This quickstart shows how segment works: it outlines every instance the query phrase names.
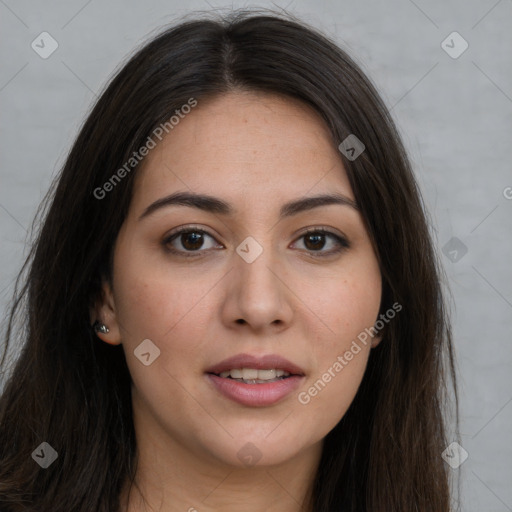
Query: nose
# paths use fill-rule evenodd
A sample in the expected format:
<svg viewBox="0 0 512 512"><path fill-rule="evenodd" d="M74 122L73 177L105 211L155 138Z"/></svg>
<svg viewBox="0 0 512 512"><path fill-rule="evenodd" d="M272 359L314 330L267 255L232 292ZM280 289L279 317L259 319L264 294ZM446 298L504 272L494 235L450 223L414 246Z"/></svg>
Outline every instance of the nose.
<svg viewBox="0 0 512 512"><path fill-rule="evenodd" d="M229 275L229 284L226 291L222 312L223 322L232 328L236 326L245 326L256 332L268 331L273 333L287 328L291 323L294 310L292 306L293 294L284 271L284 264L269 250L264 250L253 262L248 262L237 254L234 255L234 267Z"/></svg>

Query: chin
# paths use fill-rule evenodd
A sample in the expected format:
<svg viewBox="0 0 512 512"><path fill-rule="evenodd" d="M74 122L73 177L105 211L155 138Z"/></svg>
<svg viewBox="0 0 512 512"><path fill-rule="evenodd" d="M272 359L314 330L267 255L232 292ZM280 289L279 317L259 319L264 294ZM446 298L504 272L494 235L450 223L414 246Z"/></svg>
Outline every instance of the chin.
<svg viewBox="0 0 512 512"><path fill-rule="evenodd" d="M212 446L210 438L210 445L208 449L214 458L223 464L238 468L264 467L282 465L298 456L302 451L307 450L307 444L303 442L293 442L293 436L288 429L280 436L274 433L257 435L244 433L244 435L238 435L230 430L230 433L234 436L225 442L219 442Z"/></svg>

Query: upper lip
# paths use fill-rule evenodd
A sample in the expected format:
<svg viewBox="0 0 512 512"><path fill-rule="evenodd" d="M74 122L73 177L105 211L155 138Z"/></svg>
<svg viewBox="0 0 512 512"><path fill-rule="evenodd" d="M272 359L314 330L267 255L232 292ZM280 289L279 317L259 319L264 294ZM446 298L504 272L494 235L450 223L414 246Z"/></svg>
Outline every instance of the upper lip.
<svg viewBox="0 0 512 512"><path fill-rule="evenodd" d="M304 375L303 369L291 362L285 358L275 354L263 355L257 356L243 353L228 358L210 367L206 371L206 373L220 374L222 372L233 369L251 368L252 369L281 369L291 374L300 375Z"/></svg>

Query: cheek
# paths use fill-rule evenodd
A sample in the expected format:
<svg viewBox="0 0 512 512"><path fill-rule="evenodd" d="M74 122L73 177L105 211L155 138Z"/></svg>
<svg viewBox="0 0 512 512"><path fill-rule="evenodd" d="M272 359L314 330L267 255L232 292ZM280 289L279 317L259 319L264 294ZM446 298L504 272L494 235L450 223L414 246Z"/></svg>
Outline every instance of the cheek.
<svg viewBox="0 0 512 512"><path fill-rule="evenodd" d="M162 263L147 264L147 255L138 253L133 243L132 251L120 250L116 268L117 272L114 281L114 298L116 306L116 316L120 325L122 342L128 366L135 386L146 394L152 395L164 389L161 403L174 402L180 396L181 390L180 382L191 377L189 369L198 361L208 341L208 334L211 328L215 311L212 302L215 296L215 285L220 276L205 273L177 271L170 272ZM134 353L143 341L149 339L157 348L158 356L150 366L144 366Z"/></svg>
<svg viewBox="0 0 512 512"><path fill-rule="evenodd" d="M122 277L124 283L117 288L115 297L117 317L121 324L123 344L131 346L139 340L150 338L163 349L173 340L179 340L202 339L193 335L195 331L203 332L209 321L211 310L207 295L212 286L209 280L199 279L188 279L184 284L177 275L168 275L157 278L140 273ZM184 329L188 334L184 335Z"/></svg>
<svg viewBox="0 0 512 512"><path fill-rule="evenodd" d="M361 269L350 269L341 276L334 276L330 279L323 280L313 296L312 289L303 290L304 296L309 295L309 301L313 306L311 310L315 311L319 331L315 345L322 353L332 355L333 350L344 350L360 333L373 326L377 318L381 300L381 278L377 265L361 265ZM313 317L311 326L315 322Z"/></svg>
<svg viewBox="0 0 512 512"><path fill-rule="evenodd" d="M116 249L114 264L115 271L114 280L114 298L116 306L116 316L119 320L123 331L123 344L132 345L138 341L147 338L157 340L163 344L180 323L187 320L187 316L192 310L196 316L202 298L211 286L208 276L198 276L175 269L171 272L161 249L152 247L148 250L148 241L132 238L125 232L121 232Z"/></svg>
<svg viewBox="0 0 512 512"><path fill-rule="evenodd" d="M352 360L344 365L340 361L336 366L336 359L332 358L327 366L311 379L298 396L299 405L302 409L301 418L301 427L304 431L313 432L314 436L313 442L321 440L336 426L346 413L354 399L364 375L368 354L368 349L362 349Z"/></svg>
<svg viewBox="0 0 512 512"><path fill-rule="evenodd" d="M200 358L205 345L208 341L208 329L211 324L212 308L208 291L214 286L210 281L197 277L193 279L187 278L186 282L177 275L157 276L148 268L134 264L132 268L138 272L131 272L128 264L119 274L116 302L117 316L120 324L123 348L139 406L166 423L176 409L184 410L195 405L190 396L199 396L198 383L192 376L190 371ZM136 355L143 353L138 347L149 339L156 348L149 344L150 358L153 359L153 353L159 354L147 367ZM198 409L195 414L200 415L202 410Z"/></svg>
<svg viewBox="0 0 512 512"><path fill-rule="evenodd" d="M337 330L328 339L324 336L314 348L315 367L297 396L298 402L303 409L302 417L304 429L314 433L318 441L332 430L345 414L355 397L364 375L370 351L370 337L366 337L366 341L362 342L357 338L367 328L373 326L375 308L371 313L359 311L359 316L352 315L349 322L339 321L336 325ZM350 313L349 308L345 310L338 308L339 314Z"/></svg>
<svg viewBox="0 0 512 512"><path fill-rule="evenodd" d="M315 333L313 337L314 370L301 390L298 400L307 413L303 415L306 425L320 436L326 435L339 421L344 415L352 402L363 378L371 348L370 328L374 326L379 311L381 296L380 273L377 266L370 264L360 266L366 271L349 273L342 279L332 280L324 288L321 301L317 306L318 316L317 327L310 330Z"/></svg>

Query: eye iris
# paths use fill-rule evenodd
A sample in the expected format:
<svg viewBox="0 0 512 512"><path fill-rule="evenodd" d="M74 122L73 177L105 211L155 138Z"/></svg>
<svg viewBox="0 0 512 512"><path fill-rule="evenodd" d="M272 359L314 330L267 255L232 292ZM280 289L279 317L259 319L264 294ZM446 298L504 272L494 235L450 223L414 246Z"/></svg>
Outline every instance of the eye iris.
<svg viewBox="0 0 512 512"><path fill-rule="evenodd" d="M195 232L189 232L181 235L181 241L184 248L191 250L198 249L202 246L203 240L202 241L203 236L201 233ZM191 244L188 243L191 242Z"/></svg>
<svg viewBox="0 0 512 512"><path fill-rule="evenodd" d="M325 243L325 235L321 234L310 234L305 237L305 245L308 249L312 250L316 250L321 249L324 247ZM309 240L313 240L313 244L309 244L308 242Z"/></svg>

